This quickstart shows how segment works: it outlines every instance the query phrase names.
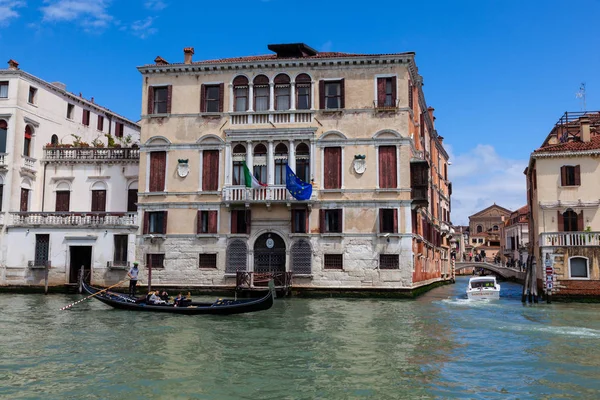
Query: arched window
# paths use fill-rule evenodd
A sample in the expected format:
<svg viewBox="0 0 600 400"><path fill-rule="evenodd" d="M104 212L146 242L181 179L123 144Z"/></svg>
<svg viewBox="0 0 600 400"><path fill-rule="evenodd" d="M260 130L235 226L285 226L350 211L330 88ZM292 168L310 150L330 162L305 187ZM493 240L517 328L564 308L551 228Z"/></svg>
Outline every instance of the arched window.
<svg viewBox="0 0 600 400"><path fill-rule="evenodd" d="M498 231L499 229L498 225L494 225L492 230L494 231Z"/></svg>
<svg viewBox="0 0 600 400"><path fill-rule="evenodd" d="M577 278L584 279L589 278L588 263L588 259L584 257L570 257L569 260L569 278Z"/></svg>
<svg viewBox="0 0 600 400"><path fill-rule="evenodd" d="M275 185L286 185L286 165L288 161L288 148L285 144L281 143L275 147L275 153L274 157L275 159Z"/></svg>
<svg viewBox="0 0 600 400"><path fill-rule="evenodd" d="M23 155L27 156L31 156L31 143L33 134L33 130L30 125L27 125L25 129L24 138L24 146Z"/></svg>
<svg viewBox="0 0 600 400"><path fill-rule="evenodd" d="M301 143L296 146L296 170L295 172L298 178L305 182L310 183L310 153L308 145L305 143Z"/></svg>
<svg viewBox="0 0 600 400"><path fill-rule="evenodd" d="M562 214L563 224L563 231L567 232L578 231L578 217L576 213L572 209L568 209ZM559 220L559 224L560 226L560 222Z"/></svg>
<svg viewBox="0 0 600 400"><path fill-rule="evenodd" d="M241 144L237 144L233 149L232 159L233 163L233 185L240 185L244 186L245 184L244 166L243 166L246 159L246 150L245 146Z"/></svg>
<svg viewBox="0 0 600 400"><path fill-rule="evenodd" d="M136 180L130 183L128 187L127 198L127 211L130 212L137 212L138 189L138 181Z"/></svg>
<svg viewBox="0 0 600 400"><path fill-rule="evenodd" d="M59 140L57 135L55 134L53 134L51 138L51 145L57 145L59 144Z"/></svg>
<svg viewBox="0 0 600 400"><path fill-rule="evenodd" d="M7 131L8 125L6 121L2 119L0 119L0 153L6 153L6 147Z"/></svg>
<svg viewBox="0 0 600 400"><path fill-rule="evenodd" d="M267 160L266 153L267 155L267 150L264 144L259 144L254 147L253 160L253 173L257 180L262 183L267 183Z"/></svg>
<svg viewBox="0 0 600 400"><path fill-rule="evenodd" d="M93 184L91 190L92 188L91 195L92 193L91 210L93 212L101 212L106 211L106 185L103 181L98 181Z"/></svg>
<svg viewBox="0 0 600 400"><path fill-rule="evenodd" d="M226 252L226 273L235 273L238 271L247 271L247 247L246 242L240 239L236 239L231 242L228 246Z"/></svg>
<svg viewBox="0 0 600 400"><path fill-rule="evenodd" d="M255 111L265 111L269 110L269 100L270 94L269 79L264 75L259 75L254 78L253 82L254 86L254 99Z"/></svg>
<svg viewBox="0 0 600 400"><path fill-rule="evenodd" d="M291 270L293 274L311 274L312 256L312 252L311 247L308 241L301 239L294 243L291 247L290 255L291 261Z"/></svg>
<svg viewBox="0 0 600 400"><path fill-rule="evenodd" d="M238 76L233 80L234 102L234 111L248 111L248 79L244 76Z"/></svg>
<svg viewBox="0 0 600 400"><path fill-rule="evenodd" d="M296 89L296 109L301 110L307 110L311 108L311 79L309 75L303 73L298 75L295 79Z"/></svg>
<svg viewBox="0 0 600 400"><path fill-rule="evenodd" d="M290 93L291 89L289 76L285 74L280 74L275 77L274 81L275 87L275 110L290 110Z"/></svg>
<svg viewBox="0 0 600 400"><path fill-rule="evenodd" d="M30 179L28 178L23 178L21 184L20 210L22 212L27 212L29 208L30 197L30 193L32 188L32 183Z"/></svg>
<svg viewBox="0 0 600 400"><path fill-rule="evenodd" d="M482 233L483 231L483 227L481 225L477 225L476 230L477 233Z"/></svg>

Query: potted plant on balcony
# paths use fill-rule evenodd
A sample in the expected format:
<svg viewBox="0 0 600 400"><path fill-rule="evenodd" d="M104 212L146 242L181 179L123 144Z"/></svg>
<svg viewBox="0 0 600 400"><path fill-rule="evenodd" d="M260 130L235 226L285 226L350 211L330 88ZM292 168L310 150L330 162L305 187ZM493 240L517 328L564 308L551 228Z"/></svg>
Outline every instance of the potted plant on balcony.
<svg viewBox="0 0 600 400"><path fill-rule="evenodd" d="M105 147L103 142L98 138L100 137L96 137L91 143L93 147L98 148L103 148Z"/></svg>

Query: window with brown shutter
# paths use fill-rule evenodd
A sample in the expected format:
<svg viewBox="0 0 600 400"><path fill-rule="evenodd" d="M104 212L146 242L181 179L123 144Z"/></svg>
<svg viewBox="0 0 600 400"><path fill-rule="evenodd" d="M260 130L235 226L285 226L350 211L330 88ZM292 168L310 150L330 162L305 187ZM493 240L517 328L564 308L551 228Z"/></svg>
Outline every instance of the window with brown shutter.
<svg viewBox="0 0 600 400"><path fill-rule="evenodd" d="M94 212L101 212L106 211L106 190L92 190L92 198L91 211Z"/></svg>
<svg viewBox="0 0 600 400"><path fill-rule="evenodd" d="M382 78L377 78L377 108L389 108L396 107L396 77L384 77Z"/></svg>
<svg viewBox="0 0 600 400"><path fill-rule="evenodd" d="M321 80L319 83L320 91L320 109L341 109L345 108L345 96L344 79L339 80L325 81Z"/></svg>
<svg viewBox="0 0 600 400"><path fill-rule="evenodd" d="M82 124L86 126L89 126L90 120L90 110L83 109L82 120Z"/></svg>
<svg viewBox="0 0 600 400"><path fill-rule="evenodd" d="M144 217L144 227L143 234L166 234L167 230L167 219L168 211L155 211L153 212L145 212Z"/></svg>
<svg viewBox="0 0 600 400"><path fill-rule="evenodd" d="M156 152L150 152L150 166L149 189L150 192L163 192L165 188L166 160L166 151L158 151Z"/></svg>
<svg viewBox="0 0 600 400"><path fill-rule="evenodd" d="M379 146L379 188L397 188L397 171L396 146Z"/></svg>
<svg viewBox="0 0 600 400"><path fill-rule="evenodd" d="M204 150L203 154L202 187L202 191L218 191L219 166L219 150Z"/></svg>
<svg viewBox="0 0 600 400"><path fill-rule="evenodd" d="M223 105L224 87L223 83L215 85L202 85L201 88L202 91L201 96L202 96L201 103L202 107L201 111L204 112L211 113L223 112Z"/></svg>
<svg viewBox="0 0 600 400"><path fill-rule="evenodd" d="M147 253L146 256L146 267L149 269L160 269L164 268L164 266L165 254L161 253Z"/></svg>
<svg viewBox="0 0 600 400"><path fill-rule="evenodd" d="M409 107L413 112L414 114L414 107L413 88L412 83L410 80L408 83L408 97Z"/></svg>
<svg viewBox="0 0 600 400"><path fill-rule="evenodd" d="M99 115L97 121L97 130L99 131L103 131L103 129L104 117Z"/></svg>
<svg viewBox="0 0 600 400"><path fill-rule="evenodd" d="M218 214L218 210L199 210L197 216L197 233L200 234L217 233L218 227L217 228Z"/></svg>
<svg viewBox="0 0 600 400"><path fill-rule="evenodd" d="M231 210L231 233L242 234L249 234L251 226L251 210Z"/></svg>
<svg viewBox="0 0 600 400"><path fill-rule="evenodd" d="M307 209L292 209L291 212L291 217L292 233L309 233L309 223L308 225L309 214Z"/></svg>
<svg viewBox="0 0 600 400"><path fill-rule="evenodd" d="M149 114L166 114L170 111L168 110L169 96L169 86L162 86L158 87L149 87L148 97L149 107Z"/></svg>
<svg viewBox="0 0 600 400"><path fill-rule="evenodd" d="M138 190L136 189L129 189L128 191L127 206L127 211L130 212L137 212L137 198Z"/></svg>
<svg viewBox="0 0 600 400"><path fill-rule="evenodd" d="M580 176L580 165L572 166L561 166L561 186L579 186L581 181Z"/></svg>
<svg viewBox="0 0 600 400"><path fill-rule="evenodd" d="M337 189L341 188L342 183L341 170L341 154L342 150L341 147L328 147L324 149L324 189Z"/></svg>
<svg viewBox="0 0 600 400"><path fill-rule="evenodd" d="M20 211L23 212L27 212L28 210L29 198L29 194L30 190L29 189L21 188L20 207Z"/></svg>
<svg viewBox="0 0 600 400"><path fill-rule="evenodd" d="M579 231L583 230L583 214L578 215L576 212L571 209L568 210L561 214L559 210L559 216L558 220L559 224L559 230L562 226L562 232L572 232ZM579 224L581 226L581 230L580 228Z"/></svg>
<svg viewBox="0 0 600 400"><path fill-rule="evenodd" d="M70 191L66 190L68 191L56 191L56 200L55 211L58 212L68 212L70 207Z"/></svg>
<svg viewBox="0 0 600 400"><path fill-rule="evenodd" d="M343 217L342 209L328 209L324 210L320 210L320 233L341 233L343 230L342 215Z"/></svg>
<svg viewBox="0 0 600 400"><path fill-rule="evenodd" d="M119 122L116 122L115 125L115 136L121 138L123 137L124 133L124 124Z"/></svg>
<svg viewBox="0 0 600 400"><path fill-rule="evenodd" d="M379 221L380 233L398 233L398 209L379 209Z"/></svg>

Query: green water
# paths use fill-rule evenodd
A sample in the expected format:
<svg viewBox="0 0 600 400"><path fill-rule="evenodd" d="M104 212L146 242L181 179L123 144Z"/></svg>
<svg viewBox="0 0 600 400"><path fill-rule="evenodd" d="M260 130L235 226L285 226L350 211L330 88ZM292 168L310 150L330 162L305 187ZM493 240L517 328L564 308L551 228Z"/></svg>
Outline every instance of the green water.
<svg viewBox="0 0 600 400"><path fill-rule="evenodd" d="M161 315L114 310L94 300L87 301L66 312L57 309L81 297L62 295L0 295L0 398L17 399L425 399L433 398L530 399L600 399L600 304L560 304L523 306L520 301L520 285L503 282L501 301L473 303L465 299L466 278L460 278L457 284L436 289L416 300L278 299L272 309L260 313L225 317Z"/></svg>

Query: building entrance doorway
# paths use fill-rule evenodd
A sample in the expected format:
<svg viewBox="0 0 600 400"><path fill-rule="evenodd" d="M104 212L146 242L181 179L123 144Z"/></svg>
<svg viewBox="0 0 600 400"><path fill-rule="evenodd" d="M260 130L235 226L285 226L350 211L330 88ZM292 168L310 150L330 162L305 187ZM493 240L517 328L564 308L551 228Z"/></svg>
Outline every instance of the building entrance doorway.
<svg viewBox="0 0 600 400"><path fill-rule="evenodd" d="M84 270L84 281L90 284L91 272L92 246L69 246L70 258L70 264L69 283L78 283L79 271L82 266Z"/></svg>
<svg viewBox="0 0 600 400"><path fill-rule="evenodd" d="M254 272L256 277L262 274L269 274L277 281L277 277L285 275L286 267L286 249L284 240L279 235L272 233L266 233L258 237L254 245ZM260 279L255 279L254 286L268 285L268 278L265 283Z"/></svg>

